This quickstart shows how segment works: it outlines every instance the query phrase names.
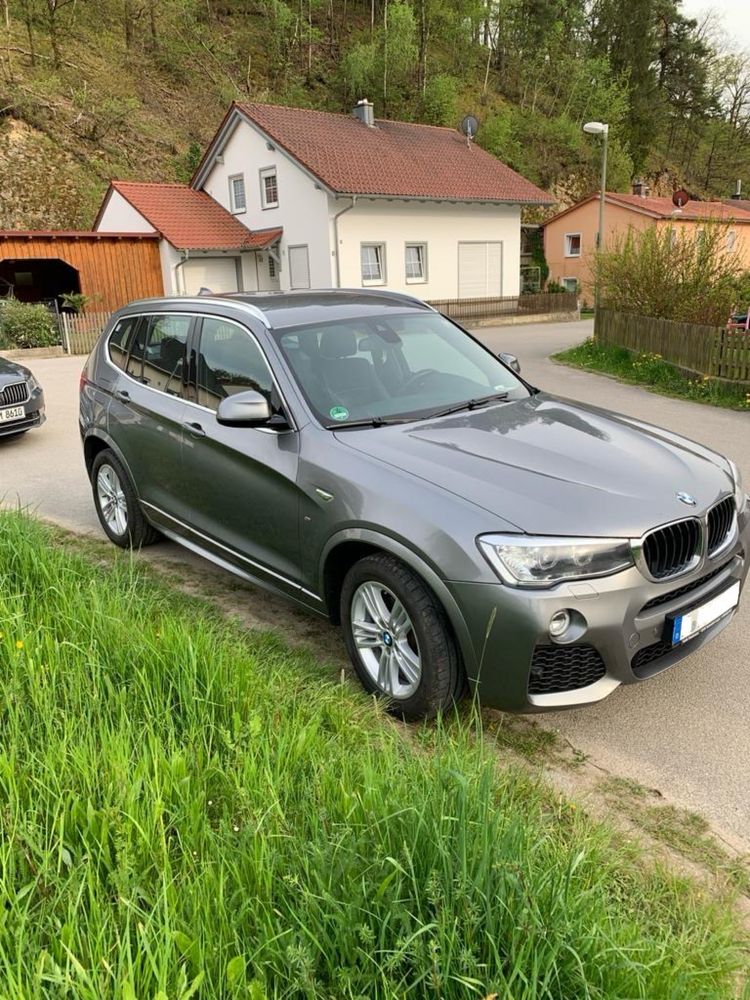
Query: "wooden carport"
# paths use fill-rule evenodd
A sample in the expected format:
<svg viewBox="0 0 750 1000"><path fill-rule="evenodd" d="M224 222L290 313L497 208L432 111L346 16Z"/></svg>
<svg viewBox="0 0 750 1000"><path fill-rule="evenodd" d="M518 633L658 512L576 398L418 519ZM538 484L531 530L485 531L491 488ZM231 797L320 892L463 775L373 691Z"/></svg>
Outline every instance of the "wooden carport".
<svg viewBox="0 0 750 1000"><path fill-rule="evenodd" d="M85 231L0 231L0 265L6 262L5 269L24 276L24 291L17 296L33 302L33 292L28 283L31 268L24 271L24 262L34 260L62 261L77 272L80 292L90 297L92 311L111 312L136 299L164 294L158 234L108 233ZM57 294L77 289L61 288Z"/></svg>

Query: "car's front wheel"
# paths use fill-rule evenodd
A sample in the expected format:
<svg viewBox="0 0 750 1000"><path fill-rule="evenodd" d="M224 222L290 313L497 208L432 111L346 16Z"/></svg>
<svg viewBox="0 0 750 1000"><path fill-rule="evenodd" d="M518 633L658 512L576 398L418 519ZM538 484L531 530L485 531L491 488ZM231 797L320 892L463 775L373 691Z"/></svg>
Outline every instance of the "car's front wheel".
<svg viewBox="0 0 750 1000"><path fill-rule="evenodd" d="M127 472L113 451L105 449L96 456L92 466L91 479L95 506L101 525L111 541L122 548L139 548L157 541L160 535L146 520L141 509L134 487Z"/></svg>
<svg viewBox="0 0 750 1000"><path fill-rule="evenodd" d="M366 690L382 695L393 713L409 719L430 717L450 706L463 689L463 671L458 650L443 608L418 575L398 559L385 553L364 557L351 568L345 578L341 595L341 617L347 648L358 676Z"/></svg>

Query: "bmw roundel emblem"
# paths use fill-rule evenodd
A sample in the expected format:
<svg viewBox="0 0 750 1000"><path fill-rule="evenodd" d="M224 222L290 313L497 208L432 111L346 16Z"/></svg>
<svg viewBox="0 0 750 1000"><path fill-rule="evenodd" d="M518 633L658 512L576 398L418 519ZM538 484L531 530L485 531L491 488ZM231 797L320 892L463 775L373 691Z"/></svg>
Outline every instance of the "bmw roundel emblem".
<svg viewBox="0 0 750 1000"><path fill-rule="evenodd" d="M690 506L696 506L696 498L690 494L679 490L676 494L677 499L684 504Z"/></svg>

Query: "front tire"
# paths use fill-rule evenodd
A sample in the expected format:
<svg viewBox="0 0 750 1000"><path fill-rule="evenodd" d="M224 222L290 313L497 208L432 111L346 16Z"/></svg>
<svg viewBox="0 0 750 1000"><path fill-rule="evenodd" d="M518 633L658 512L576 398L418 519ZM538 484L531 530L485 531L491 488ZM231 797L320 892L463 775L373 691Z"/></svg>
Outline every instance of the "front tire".
<svg viewBox="0 0 750 1000"><path fill-rule="evenodd" d="M129 475L113 451L105 449L96 456L92 466L91 479L95 507L103 529L113 543L123 548L139 548L153 543L158 540L159 534L145 519Z"/></svg>
<svg viewBox="0 0 750 1000"><path fill-rule="evenodd" d="M358 676L366 690L387 699L389 711L406 719L429 718L449 707L463 690L463 670L456 644L443 608L418 575L398 559L385 553L364 557L350 569L344 580L341 596L341 617L347 649Z"/></svg>

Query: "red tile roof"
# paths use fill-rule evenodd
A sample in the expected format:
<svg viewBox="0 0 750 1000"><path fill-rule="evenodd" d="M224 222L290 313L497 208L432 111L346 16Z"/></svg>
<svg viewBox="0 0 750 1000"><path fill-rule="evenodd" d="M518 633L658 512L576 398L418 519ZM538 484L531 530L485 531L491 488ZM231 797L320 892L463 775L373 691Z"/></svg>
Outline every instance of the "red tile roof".
<svg viewBox="0 0 750 1000"><path fill-rule="evenodd" d="M750 214L741 207L734 207L720 201L705 201L689 200L675 217L679 219L712 219L728 221L733 219L750 222ZM607 192L607 200L644 211L662 218L671 218L676 211L676 207L669 197L645 196Z"/></svg>
<svg viewBox="0 0 750 1000"><path fill-rule="evenodd" d="M342 194L374 195L459 201L482 201L530 204L553 204L553 198L474 143L468 146L466 138L453 129L379 119L370 128L353 116L303 109L253 103L233 105L245 116L314 175L331 191Z"/></svg>
<svg viewBox="0 0 750 1000"><path fill-rule="evenodd" d="M750 212L750 199L737 199L734 198L730 199L722 199L724 204L731 207L734 206L741 209L743 211Z"/></svg>
<svg viewBox="0 0 750 1000"><path fill-rule="evenodd" d="M110 187L124 198L169 242L178 249L215 250L260 249L274 242L283 233L281 228L261 230L252 232L205 192L195 190L185 184L173 183L149 183L112 181ZM110 196L109 191L95 223L97 225Z"/></svg>

